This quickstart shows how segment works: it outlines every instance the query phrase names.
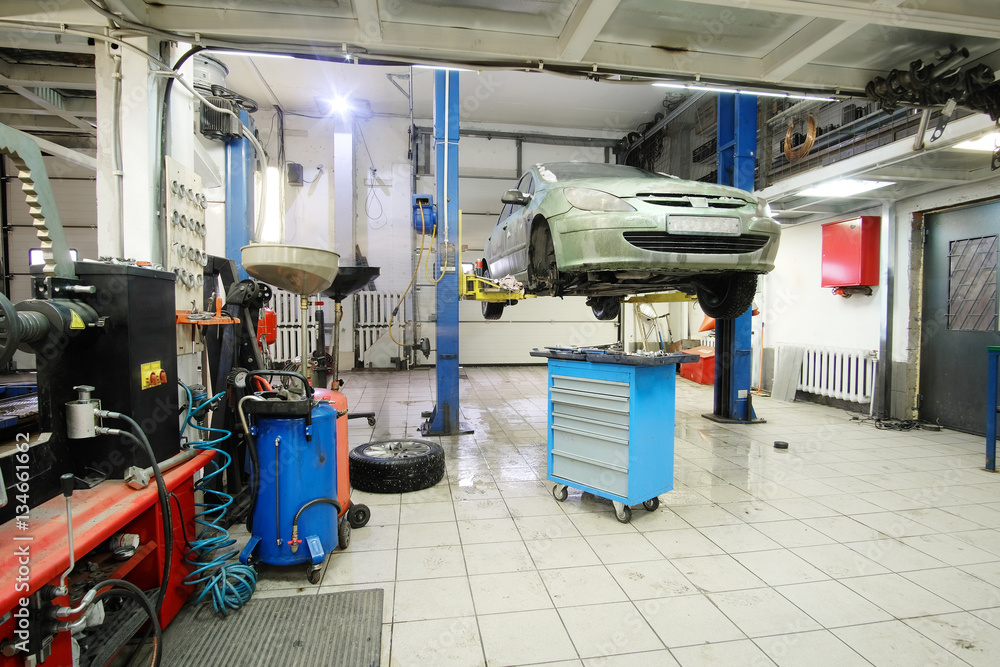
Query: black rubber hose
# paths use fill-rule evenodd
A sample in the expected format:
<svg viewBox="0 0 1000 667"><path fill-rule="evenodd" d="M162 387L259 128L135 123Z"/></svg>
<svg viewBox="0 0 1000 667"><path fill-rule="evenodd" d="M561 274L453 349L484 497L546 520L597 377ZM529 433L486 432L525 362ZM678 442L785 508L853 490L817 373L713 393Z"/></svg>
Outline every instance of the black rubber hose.
<svg viewBox="0 0 1000 667"><path fill-rule="evenodd" d="M125 431L120 431L121 435L133 440L145 450L150 460L157 487L163 519L165 565L163 577L157 599L156 609L158 614L162 607L170 576L173 546L173 535L172 516L170 508L168 492L154 452L145 434L137 422L130 417L120 413L108 413L112 417L127 422L138 435Z"/></svg>
<svg viewBox="0 0 1000 667"><path fill-rule="evenodd" d="M138 602L149 618L155 639L152 666L159 667L162 657L162 631L158 619L157 613L149 599L142 590L130 582L118 579L112 579L100 582L94 587L98 589L109 586L116 587L98 594L91 603L94 604L108 597L128 597ZM165 588L161 586L161 591Z"/></svg>
<svg viewBox="0 0 1000 667"><path fill-rule="evenodd" d="M317 504L329 504L335 507L339 516L341 509L341 504L336 500L329 498L317 498L306 503L298 510L294 517L292 524L293 531L297 528L297 524L303 512L308 508Z"/></svg>

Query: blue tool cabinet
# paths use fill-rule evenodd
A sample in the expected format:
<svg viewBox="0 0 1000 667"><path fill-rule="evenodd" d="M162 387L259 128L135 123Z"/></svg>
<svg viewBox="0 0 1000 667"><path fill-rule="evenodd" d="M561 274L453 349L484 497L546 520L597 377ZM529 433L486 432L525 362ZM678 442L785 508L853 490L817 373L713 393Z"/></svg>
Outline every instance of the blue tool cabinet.
<svg viewBox="0 0 1000 667"><path fill-rule="evenodd" d="M554 483L552 494L559 502L566 499L570 486L613 501L618 521L628 522L632 516L630 506L642 503L650 512L659 506L658 496L673 489L675 384L678 364L698 360L697 356L680 354L651 357L625 355L534 351L533 356L548 356L548 479Z"/></svg>

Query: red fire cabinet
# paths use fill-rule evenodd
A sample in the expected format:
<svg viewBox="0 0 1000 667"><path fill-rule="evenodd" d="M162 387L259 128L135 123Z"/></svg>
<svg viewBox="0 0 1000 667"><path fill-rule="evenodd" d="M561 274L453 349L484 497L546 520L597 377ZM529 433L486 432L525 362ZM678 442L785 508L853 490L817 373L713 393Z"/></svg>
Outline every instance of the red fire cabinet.
<svg viewBox="0 0 1000 667"><path fill-rule="evenodd" d="M877 286L879 282L880 260L880 216L862 216L848 220L822 224L822 266L821 287Z"/></svg>

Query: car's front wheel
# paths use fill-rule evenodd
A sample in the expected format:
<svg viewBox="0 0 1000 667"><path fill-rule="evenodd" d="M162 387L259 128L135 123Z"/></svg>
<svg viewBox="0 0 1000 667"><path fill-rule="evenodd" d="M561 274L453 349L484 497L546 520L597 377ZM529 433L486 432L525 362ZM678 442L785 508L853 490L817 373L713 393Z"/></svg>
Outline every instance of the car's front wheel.
<svg viewBox="0 0 1000 667"><path fill-rule="evenodd" d="M502 316L505 304L502 302L496 302L482 301L482 313L485 320L499 320ZM484 258L483 263L483 277L487 278L491 277L489 267Z"/></svg>
<svg viewBox="0 0 1000 667"><path fill-rule="evenodd" d="M587 305L591 307L595 318L599 320L613 320L618 317L620 310L620 297L602 296L604 297L591 297L587 299Z"/></svg>
<svg viewBox="0 0 1000 667"><path fill-rule="evenodd" d="M695 285L699 304L706 315L719 319L734 319L740 316L751 306L756 292L757 280L756 274L748 273L734 273L716 276L702 276Z"/></svg>

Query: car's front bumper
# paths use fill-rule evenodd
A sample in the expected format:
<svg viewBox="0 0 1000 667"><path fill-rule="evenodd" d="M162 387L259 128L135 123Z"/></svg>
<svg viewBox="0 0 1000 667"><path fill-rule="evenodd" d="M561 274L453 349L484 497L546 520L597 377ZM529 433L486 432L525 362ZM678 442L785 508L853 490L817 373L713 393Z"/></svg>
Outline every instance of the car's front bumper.
<svg viewBox="0 0 1000 667"><path fill-rule="evenodd" d="M610 271L681 277L696 274L730 271L765 273L772 271L777 252L780 226L773 220L765 217L739 215L742 233L738 236L703 234L668 234L666 230L666 215L655 218L628 213L603 213L590 219L575 212L549 219L559 271L572 273ZM646 249L646 247L670 248L666 251Z"/></svg>

